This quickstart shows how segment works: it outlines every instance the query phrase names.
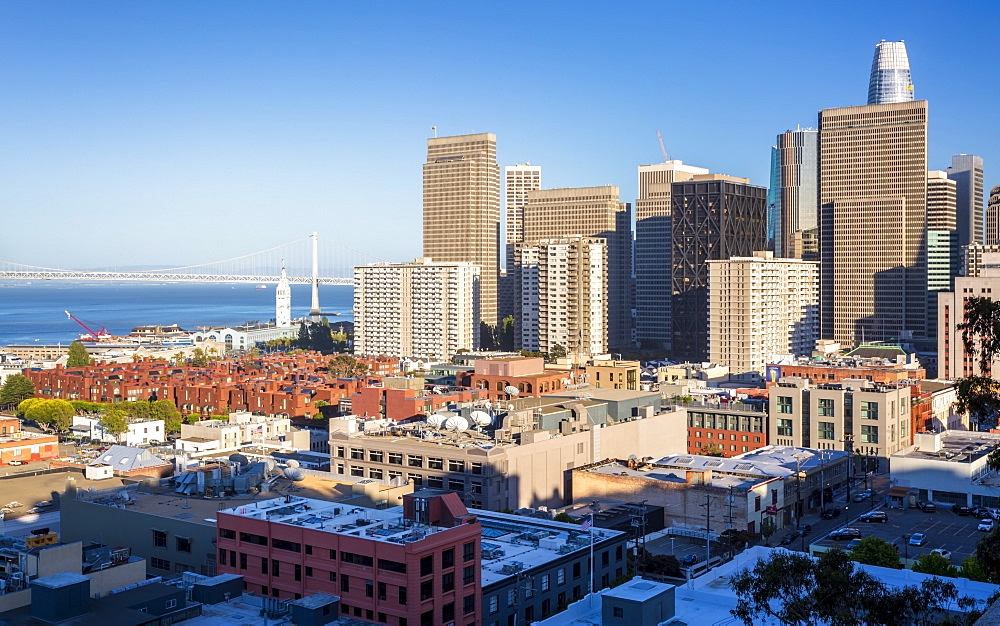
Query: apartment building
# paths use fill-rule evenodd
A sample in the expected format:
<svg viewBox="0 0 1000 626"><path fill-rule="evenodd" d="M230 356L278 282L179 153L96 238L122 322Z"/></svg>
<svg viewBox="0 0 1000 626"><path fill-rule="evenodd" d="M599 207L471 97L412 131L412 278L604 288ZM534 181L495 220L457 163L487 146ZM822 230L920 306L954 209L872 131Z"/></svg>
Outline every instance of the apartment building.
<svg viewBox="0 0 1000 626"><path fill-rule="evenodd" d="M607 389L638 390L641 370L641 365L639 361L608 360L593 360L585 365L586 382L595 389Z"/></svg>
<svg viewBox="0 0 1000 626"><path fill-rule="evenodd" d="M711 453L727 457L733 457L768 446L768 415L763 406L760 410L752 410L746 405L740 405L748 408L735 408L722 405L716 407L704 406L687 406L687 452L691 454L706 454Z"/></svg>
<svg viewBox="0 0 1000 626"><path fill-rule="evenodd" d="M967 376L982 374L977 358L972 357L965 352L961 331L956 327L964 321L964 313L966 300L971 297L982 297L993 300L993 287L997 287L997 293L1000 298L1000 253L985 252L981 257L977 274L967 277L960 277L955 280L955 287L953 291L939 292L938 297L938 336L939 378L955 379ZM997 363L993 363L993 371L996 371Z"/></svg>

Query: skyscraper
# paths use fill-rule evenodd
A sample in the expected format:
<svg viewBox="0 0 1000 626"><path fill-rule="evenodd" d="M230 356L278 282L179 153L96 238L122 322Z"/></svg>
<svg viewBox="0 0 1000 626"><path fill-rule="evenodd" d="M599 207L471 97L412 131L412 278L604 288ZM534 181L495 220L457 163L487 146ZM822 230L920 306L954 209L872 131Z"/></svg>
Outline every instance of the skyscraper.
<svg viewBox="0 0 1000 626"><path fill-rule="evenodd" d="M517 286L514 274L514 246L523 240L523 213L527 198L527 191L541 189L541 167L527 164L504 167L505 212L505 246L506 250L505 267L506 273L500 278L499 295L499 309L498 316L500 319L512 314L518 321L521 306L517 301Z"/></svg>
<svg viewBox="0 0 1000 626"><path fill-rule="evenodd" d="M672 336L671 358L675 360L704 361L708 355L709 298L708 293L708 260L724 260L736 256L748 257L765 246L767 237L767 188L749 184L749 179L713 174L696 177L693 181L672 183L671 250Z"/></svg>
<svg viewBox="0 0 1000 626"><path fill-rule="evenodd" d="M937 330L937 313L938 293L952 290L961 266L961 258L956 227L956 183L944 171L932 171L927 173L927 247L928 337L935 337Z"/></svg>
<svg viewBox="0 0 1000 626"><path fill-rule="evenodd" d="M963 154L952 156L952 165L947 168L947 177L956 182L956 208L958 239L960 247L976 243L984 243L984 203L983 160L980 156Z"/></svg>
<svg viewBox="0 0 1000 626"><path fill-rule="evenodd" d="M902 41L890 42L884 40L877 44L872 66L867 101L869 105L909 102L913 100L913 88L905 43Z"/></svg>
<svg viewBox="0 0 1000 626"><path fill-rule="evenodd" d="M480 267L478 317L482 323L493 325L497 323L497 286L499 271L500 176L496 158L496 135L488 133L428 139L427 161L423 167L423 255L437 262L468 262Z"/></svg>
<svg viewBox="0 0 1000 626"><path fill-rule="evenodd" d="M521 286L521 309L517 317L520 321L520 347L532 351L549 352L557 344L573 353L594 355L606 353L607 349L607 245L602 238L571 237L514 243L515 250L514 277Z"/></svg>
<svg viewBox="0 0 1000 626"><path fill-rule="evenodd" d="M895 340L909 331L924 337L927 319L926 274L927 101L915 101L822 110L819 114L819 163L821 250L821 336L850 346L868 340Z"/></svg>
<svg viewBox="0 0 1000 626"><path fill-rule="evenodd" d="M608 343L611 348L632 346L632 233L630 204L620 202L618 186L554 189L529 191L523 217L523 238L525 242L572 237L603 237L607 246L607 291Z"/></svg>
<svg viewBox="0 0 1000 626"><path fill-rule="evenodd" d="M992 188L990 195L986 212L985 227L985 239L984 243L988 245L995 245L1000 243L1000 185Z"/></svg>
<svg viewBox="0 0 1000 626"><path fill-rule="evenodd" d="M679 159L651 165L638 166L638 197L636 202L635 276L636 337L641 346L657 349L670 348L672 336L671 317L671 210L671 186L674 182L690 180L697 176L710 174L708 169L684 165Z"/></svg>
<svg viewBox="0 0 1000 626"><path fill-rule="evenodd" d="M776 144L772 149L772 177L770 185L772 200L771 216L777 222L771 227L773 231L775 256L779 257L818 260L817 235L818 225L817 180L818 130L797 128L778 135Z"/></svg>

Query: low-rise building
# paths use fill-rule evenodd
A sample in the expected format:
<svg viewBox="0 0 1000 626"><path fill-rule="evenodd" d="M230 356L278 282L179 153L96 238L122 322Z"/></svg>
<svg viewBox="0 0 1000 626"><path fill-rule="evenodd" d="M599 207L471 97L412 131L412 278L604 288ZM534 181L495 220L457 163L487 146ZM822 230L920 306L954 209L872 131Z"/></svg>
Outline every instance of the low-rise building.
<svg viewBox="0 0 1000 626"><path fill-rule="evenodd" d="M587 363L585 367L585 380L592 388L607 389L639 390L639 386L641 369L639 361L605 360L595 360Z"/></svg>
<svg viewBox="0 0 1000 626"><path fill-rule="evenodd" d="M52 459L58 456L58 436L39 434L20 430L19 422L15 425L8 421L8 429L18 428L6 434L0 434L0 465L9 465L11 461L30 462L34 461Z"/></svg>
<svg viewBox="0 0 1000 626"><path fill-rule="evenodd" d="M230 414L227 420L204 420L191 424L181 424L181 439L195 438L219 443L218 448L224 450L233 449L253 443L261 443L267 440L279 440L283 437L288 437L292 432L291 420L287 417L268 417L242 412Z"/></svg>
<svg viewBox="0 0 1000 626"><path fill-rule="evenodd" d="M117 435L109 432L101 422L101 416L74 415L70 431L77 435L95 441L119 443L128 446L141 446L163 442L165 438L165 426L163 420L139 419L135 418L129 419L126 431Z"/></svg>
<svg viewBox="0 0 1000 626"><path fill-rule="evenodd" d="M50 461L50 468L70 467L83 469L87 478L98 480L115 476L151 477L160 478L172 476L174 469L174 464L161 458L148 449L115 444L95 457L62 457Z"/></svg>
<svg viewBox="0 0 1000 626"><path fill-rule="evenodd" d="M914 437L914 444L891 455L889 461L893 485L890 492L890 504L905 508L913 505L918 500L929 501L948 506L955 504L1000 508L1000 475L988 466L988 455L1000 442L1000 433L959 431L919 432Z"/></svg>
<svg viewBox="0 0 1000 626"><path fill-rule="evenodd" d="M687 405L687 452L691 454L714 454L730 457L756 450L768 445L768 415L766 411L766 404L755 405L741 402L738 406L733 403L719 403L714 406L707 403L699 405Z"/></svg>
<svg viewBox="0 0 1000 626"><path fill-rule="evenodd" d="M438 393L429 393L424 390L423 380L419 378L404 379L412 382L414 386L398 386L393 382L400 379L385 378L379 386L362 387L349 398L351 403L351 412L358 416L383 418L398 421L429 416L436 411L461 402L469 402L485 397L485 393L479 389L449 390Z"/></svg>
<svg viewBox="0 0 1000 626"><path fill-rule="evenodd" d="M539 397L546 394L560 392L577 387L578 371L571 369L546 369L543 358L529 357L519 357L507 359L480 359L475 361L475 372L460 372L456 374L457 383L461 386L481 390L486 399L493 401L507 401L515 397Z"/></svg>

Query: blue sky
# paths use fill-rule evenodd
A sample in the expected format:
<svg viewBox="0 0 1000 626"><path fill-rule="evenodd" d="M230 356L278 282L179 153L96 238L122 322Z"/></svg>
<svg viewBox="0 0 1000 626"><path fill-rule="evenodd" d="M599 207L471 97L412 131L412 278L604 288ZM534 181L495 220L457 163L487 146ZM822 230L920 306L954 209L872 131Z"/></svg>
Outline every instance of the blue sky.
<svg viewBox="0 0 1000 626"><path fill-rule="evenodd" d="M405 260L420 255L421 169L431 125L444 135L484 132L497 133L500 164L542 164L544 187L619 185L625 201L634 201L637 165L662 161L655 130L662 131L671 157L767 185L769 150L776 134L795 125L813 126L820 108L864 104L874 44L883 39L907 41L917 98L930 100L930 167L943 170L954 153L979 153L986 161L986 189L1000 183L1000 85L995 37L1000 21L993 2L680 3L670 2L223 2L65 2L20 0L0 4L0 259L53 267L197 264L267 248L313 231L389 260Z"/></svg>

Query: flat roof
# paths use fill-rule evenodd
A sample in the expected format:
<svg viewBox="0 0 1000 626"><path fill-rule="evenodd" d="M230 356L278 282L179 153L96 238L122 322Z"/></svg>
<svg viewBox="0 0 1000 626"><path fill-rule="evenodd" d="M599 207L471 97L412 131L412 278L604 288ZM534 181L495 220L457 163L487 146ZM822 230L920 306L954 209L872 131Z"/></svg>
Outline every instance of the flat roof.
<svg viewBox="0 0 1000 626"><path fill-rule="evenodd" d="M953 463L971 463L989 454L1000 442L1000 433L968 431L950 431L940 434L940 450L936 451L920 449L918 445L905 449L891 455L892 458L906 458ZM914 440L919 442L919 438Z"/></svg>

